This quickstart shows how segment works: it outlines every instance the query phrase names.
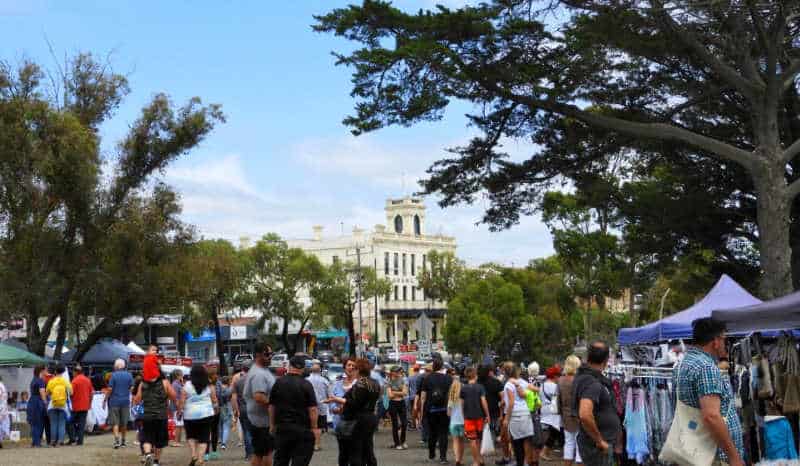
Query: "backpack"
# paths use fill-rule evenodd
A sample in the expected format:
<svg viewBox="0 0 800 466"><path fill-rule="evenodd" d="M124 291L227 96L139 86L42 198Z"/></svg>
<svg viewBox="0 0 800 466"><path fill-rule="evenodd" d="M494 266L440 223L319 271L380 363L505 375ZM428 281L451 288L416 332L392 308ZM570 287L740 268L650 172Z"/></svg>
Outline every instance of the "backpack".
<svg viewBox="0 0 800 466"><path fill-rule="evenodd" d="M439 384L435 384L433 388L430 393L430 402L432 408L446 408L447 404L447 400L448 394L446 390ZM433 382L433 379L430 381Z"/></svg>
<svg viewBox="0 0 800 466"><path fill-rule="evenodd" d="M53 408L65 408L67 403L67 394L66 385L62 382L54 385L51 395L51 399Z"/></svg>
<svg viewBox="0 0 800 466"><path fill-rule="evenodd" d="M539 397L538 393L532 390L526 390L526 403L529 411L534 412L542 406L541 400Z"/></svg>

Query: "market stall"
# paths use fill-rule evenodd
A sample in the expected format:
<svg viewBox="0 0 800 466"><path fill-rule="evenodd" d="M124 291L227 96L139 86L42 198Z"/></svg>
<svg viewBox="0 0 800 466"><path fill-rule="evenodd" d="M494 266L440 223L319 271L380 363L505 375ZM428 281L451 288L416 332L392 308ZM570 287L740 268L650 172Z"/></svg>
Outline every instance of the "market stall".
<svg viewBox="0 0 800 466"><path fill-rule="evenodd" d="M130 354L136 354L136 352L118 340L107 339L100 341L91 347L84 355L80 361L75 361L75 357L77 353L76 348L62 355L62 361L72 364L79 362L85 367L106 368L112 368L116 359L121 359L127 362Z"/></svg>
<svg viewBox="0 0 800 466"><path fill-rule="evenodd" d="M0 374L8 392L20 392L27 391L33 376L32 368L37 365L41 365L45 364L45 360L37 355L16 347L9 345L0 343Z"/></svg>
<svg viewBox="0 0 800 466"><path fill-rule="evenodd" d="M706 296L692 306L684 310L666 317L658 321L636 328L621 328L618 335L618 343L622 345L645 344L661 342L676 339L687 339L692 337L692 328L691 323L696 319L711 316L712 311L719 309L737 309L758 304L763 302L748 292L729 276L723 274L719 280Z"/></svg>

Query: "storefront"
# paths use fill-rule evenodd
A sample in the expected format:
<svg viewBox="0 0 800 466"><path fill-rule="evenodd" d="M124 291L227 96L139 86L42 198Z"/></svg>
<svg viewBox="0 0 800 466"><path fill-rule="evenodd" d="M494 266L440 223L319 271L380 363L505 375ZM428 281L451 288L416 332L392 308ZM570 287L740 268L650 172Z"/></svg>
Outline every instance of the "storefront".
<svg viewBox="0 0 800 466"><path fill-rule="evenodd" d="M186 332L184 335L185 342L184 349L184 354L197 362L205 362L217 358L216 343L216 338L214 330L204 329L198 334L192 334L192 332Z"/></svg>
<svg viewBox="0 0 800 466"><path fill-rule="evenodd" d="M254 325L231 325L219 327L220 329L226 360L232 361L238 354L253 354L255 342L258 335L258 328Z"/></svg>

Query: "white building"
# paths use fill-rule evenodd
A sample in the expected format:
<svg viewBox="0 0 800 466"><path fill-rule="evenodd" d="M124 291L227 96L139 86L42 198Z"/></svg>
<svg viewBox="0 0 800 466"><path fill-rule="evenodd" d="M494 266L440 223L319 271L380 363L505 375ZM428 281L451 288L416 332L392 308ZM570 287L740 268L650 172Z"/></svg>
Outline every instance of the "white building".
<svg viewBox="0 0 800 466"><path fill-rule="evenodd" d="M432 342L441 341L446 306L442 302L430 303L417 281L427 265L427 255L431 250L456 253L456 242L453 237L426 234L425 207L421 198L406 197L398 199L388 199L385 206L386 224L375 226L371 232L355 227L350 235L327 238L323 236L323 228L315 225L312 239L287 241L291 247L298 247L317 256L323 264L329 265L337 261L357 263L359 252L362 266L376 268L378 277L388 279L393 285L392 292L388 296L362 301L361 326L357 307L354 314L356 333L363 327L363 335L374 334L377 316L378 345L386 346L394 342L394 315L398 316L398 340L401 345L414 344L423 337L414 327L414 323L424 310L433 323L430 333Z"/></svg>

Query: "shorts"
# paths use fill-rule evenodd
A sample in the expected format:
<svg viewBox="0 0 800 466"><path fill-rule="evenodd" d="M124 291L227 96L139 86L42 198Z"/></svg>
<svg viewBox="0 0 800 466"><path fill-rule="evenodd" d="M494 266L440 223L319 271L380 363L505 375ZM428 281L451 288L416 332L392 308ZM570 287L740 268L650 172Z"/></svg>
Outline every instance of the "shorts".
<svg viewBox="0 0 800 466"><path fill-rule="evenodd" d="M154 420L142 420L142 443L148 443L158 450L166 447L168 443L168 424L166 419L158 419Z"/></svg>
<svg viewBox="0 0 800 466"><path fill-rule="evenodd" d="M582 463L581 457L577 445L577 432L570 432L565 430L564 433L565 440L563 450L563 459L566 461L573 461L576 463Z"/></svg>
<svg viewBox="0 0 800 466"><path fill-rule="evenodd" d="M451 436L454 437L464 437L465 433L464 426L463 424L458 424L456 425L450 425L449 430Z"/></svg>
<svg viewBox="0 0 800 466"><path fill-rule="evenodd" d="M209 443L211 428L211 423L212 417L202 418L204 419L192 420L184 420L184 428L187 440L191 439L196 441L199 443Z"/></svg>
<svg viewBox="0 0 800 466"><path fill-rule="evenodd" d="M484 419L465 419L464 428L465 437L470 440L480 440L483 431Z"/></svg>
<svg viewBox="0 0 800 466"><path fill-rule="evenodd" d="M318 417L317 428L320 429L326 429L328 424L327 417L326 415L319 415Z"/></svg>
<svg viewBox="0 0 800 466"><path fill-rule="evenodd" d="M107 425L114 426L127 427L130 420L130 406L126 405L127 406L115 407L109 407L108 412Z"/></svg>
<svg viewBox="0 0 800 466"><path fill-rule="evenodd" d="M265 457L270 455L274 449L274 440L268 429L254 426L251 425L250 431L251 433L251 443L253 450L253 454L258 457Z"/></svg>

